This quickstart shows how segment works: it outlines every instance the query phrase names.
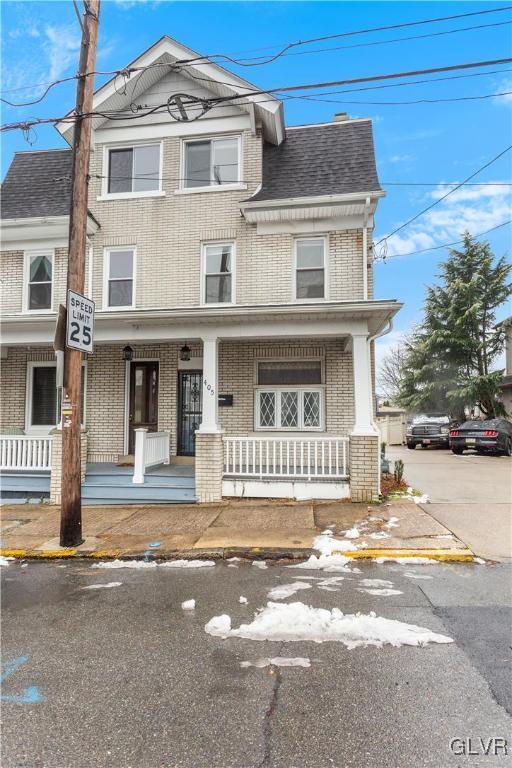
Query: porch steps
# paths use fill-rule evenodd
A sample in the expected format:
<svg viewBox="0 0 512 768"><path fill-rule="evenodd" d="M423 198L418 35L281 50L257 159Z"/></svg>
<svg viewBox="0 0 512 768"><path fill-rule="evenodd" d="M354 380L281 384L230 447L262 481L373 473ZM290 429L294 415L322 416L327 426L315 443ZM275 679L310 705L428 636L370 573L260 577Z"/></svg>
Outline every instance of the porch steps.
<svg viewBox="0 0 512 768"><path fill-rule="evenodd" d="M143 484L136 484L132 483L133 467L120 467L107 464L90 464L87 470L85 481L82 485L82 501L84 505L98 504L111 505L128 504L195 503L195 481L193 467L173 466L165 466L150 470L146 473Z"/></svg>
<svg viewBox="0 0 512 768"><path fill-rule="evenodd" d="M11 503L31 501L37 502L48 499L50 490L50 476L49 472L38 472L40 473L17 471L2 471L0 474L0 501L4 503Z"/></svg>

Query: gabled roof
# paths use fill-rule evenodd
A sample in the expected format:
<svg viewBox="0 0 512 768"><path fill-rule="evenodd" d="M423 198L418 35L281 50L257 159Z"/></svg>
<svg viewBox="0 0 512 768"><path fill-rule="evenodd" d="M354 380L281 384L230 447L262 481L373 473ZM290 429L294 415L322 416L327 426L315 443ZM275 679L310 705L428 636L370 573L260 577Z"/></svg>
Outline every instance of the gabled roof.
<svg viewBox="0 0 512 768"><path fill-rule="evenodd" d="M276 147L265 142L263 154L263 178L261 188L246 204L258 201L375 192L381 190L376 169L371 119L358 119L286 129L286 140Z"/></svg>
<svg viewBox="0 0 512 768"><path fill-rule="evenodd" d="M125 76L112 78L95 92L92 110L130 110L130 106L144 93L172 70L171 66L177 61L201 59L201 55L164 34L154 45L124 67ZM192 93L199 82L216 96L237 97L237 106L250 113L254 112L255 119L262 122L264 138L272 144L279 144L284 138L284 122L282 102L271 95L250 96L251 92L259 89L254 85L220 66L209 61L204 61L175 68L189 80ZM64 122L55 126L67 142L71 143L73 132L72 124ZM93 119L93 129L98 128L109 120L105 117L98 116ZM129 71L137 68L146 68L138 71Z"/></svg>
<svg viewBox="0 0 512 768"><path fill-rule="evenodd" d="M3 183L1 193L1 219L20 219L38 217L68 216L70 208L71 174L72 168L72 153L70 149L16 152Z"/></svg>

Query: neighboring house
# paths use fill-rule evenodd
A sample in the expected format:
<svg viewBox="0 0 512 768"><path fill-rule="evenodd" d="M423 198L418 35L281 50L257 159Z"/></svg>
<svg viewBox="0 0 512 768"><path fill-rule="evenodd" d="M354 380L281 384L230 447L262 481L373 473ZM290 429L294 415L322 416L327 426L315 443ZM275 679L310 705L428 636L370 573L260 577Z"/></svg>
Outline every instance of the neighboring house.
<svg viewBox="0 0 512 768"><path fill-rule="evenodd" d="M508 418L512 418L512 318L508 318L506 322L509 323L506 333L505 352L505 369L501 385L502 391L501 400L506 410Z"/></svg>
<svg viewBox="0 0 512 768"><path fill-rule="evenodd" d="M331 123L285 128L282 103L273 97L250 96L251 84L210 62L175 68L172 62L198 55L165 36L131 64L138 67L166 63L108 82L94 94L94 111L125 110L126 119L93 118L85 293L96 301L94 354L84 359L83 451L86 500L218 500L223 495L372 499L379 491L379 437L374 421L373 338L386 331L400 306L395 300L373 300L372 236L375 208L383 193L376 174L371 121L340 115ZM52 344L58 305L65 302L71 150L16 152L2 189L2 356L1 465L5 471L51 472L52 499L60 498L60 462L59 401ZM197 121L178 122L164 109L134 120L130 104L159 104L176 92L204 98L221 95L237 97L235 105L215 106ZM158 461L171 459L170 467L140 485L131 484L130 458L137 442ZM72 139L72 126L65 122L56 126L68 144ZM125 480L122 495L115 487Z"/></svg>
<svg viewBox="0 0 512 768"><path fill-rule="evenodd" d="M379 404L376 413L376 422L379 429L381 440L388 445L405 445L406 441L407 421L407 410L389 405Z"/></svg>

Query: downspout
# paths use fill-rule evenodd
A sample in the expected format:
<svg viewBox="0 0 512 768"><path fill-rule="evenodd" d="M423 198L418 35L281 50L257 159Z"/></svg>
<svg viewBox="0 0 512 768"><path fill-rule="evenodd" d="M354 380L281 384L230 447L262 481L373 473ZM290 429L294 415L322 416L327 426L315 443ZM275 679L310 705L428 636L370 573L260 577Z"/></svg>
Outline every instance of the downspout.
<svg viewBox="0 0 512 768"><path fill-rule="evenodd" d="M93 253L94 253L92 244L89 241L88 248L88 267L87 288L88 298L92 299L93 281Z"/></svg>
<svg viewBox="0 0 512 768"><path fill-rule="evenodd" d="M368 337L368 357L370 364L371 362L370 344L377 339L389 334L393 328L393 318L390 318L387 325L383 330L372 336ZM381 492L381 462L380 439L380 431L377 425L373 419L373 413L372 416L372 424L379 436L378 463L379 461L378 482L378 491L379 497ZM370 391L372 391L372 376L371 365L368 365L370 379L369 383L370 387Z"/></svg>
<svg viewBox="0 0 512 768"><path fill-rule="evenodd" d="M368 300L368 222L370 210L371 197L367 197L365 201L363 216L363 227L362 231L363 237L363 300Z"/></svg>

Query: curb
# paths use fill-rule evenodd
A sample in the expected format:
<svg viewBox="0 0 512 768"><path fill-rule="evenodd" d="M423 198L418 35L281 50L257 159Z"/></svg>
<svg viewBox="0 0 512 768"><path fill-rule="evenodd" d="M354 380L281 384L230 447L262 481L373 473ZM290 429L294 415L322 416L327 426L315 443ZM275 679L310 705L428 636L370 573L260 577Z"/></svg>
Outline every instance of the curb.
<svg viewBox="0 0 512 768"><path fill-rule="evenodd" d="M447 562L473 562L475 558L473 553L468 549L388 549L383 548L381 549L364 549L352 551L333 551L333 554L337 554L356 559L366 559L389 558L397 559L404 558L419 558Z"/></svg>
<svg viewBox="0 0 512 768"><path fill-rule="evenodd" d="M160 552L156 549L151 552L151 558L144 552L134 553L121 549L109 549L90 551L80 551L76 549L50 550L32 550L0 548L0 555L17 559L50 560L64 559L109 560L119 559L126 560L145 560L204 559L226 560L234 556L254 560L291 560L304 559L319 552L312 549L297 549L293 550L254 548L245 549L232 547L207 550L202 549L165 552ZM366 559L373 560L379 558L420 558L444 562L473 562L475 558L470 549L382 549L363 549L351 551L333 551L334 554L354 559Z"/></svg>

